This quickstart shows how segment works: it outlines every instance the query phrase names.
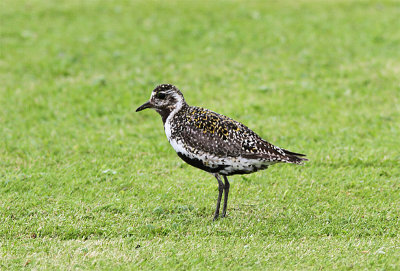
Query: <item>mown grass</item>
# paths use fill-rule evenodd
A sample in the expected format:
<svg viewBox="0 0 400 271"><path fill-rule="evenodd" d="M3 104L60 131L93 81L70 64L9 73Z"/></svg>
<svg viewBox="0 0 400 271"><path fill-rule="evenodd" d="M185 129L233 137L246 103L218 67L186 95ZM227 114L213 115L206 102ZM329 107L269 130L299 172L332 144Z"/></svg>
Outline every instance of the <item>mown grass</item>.
<svg viewBox="0 0 400 271"><path fill-rule="evenodd" d="M192 1L20 1L3 0L1 5L0 114L0 269L32 268L37 269L234 269L377 269L394 270L400 268L400 167L399 141L400 135L400 37L399 4L395 1ZM147 100L153 87L162 82L174 83L182 90L189 104L203 106L241 121L273 143L290 150L306 153L311 161L304 166L277 165L257 174L232 177L228 218L211 222L218 188L213 177L185 164L177 157L165 138L159 116L154 112L133 113L136 107Z"/></svg>

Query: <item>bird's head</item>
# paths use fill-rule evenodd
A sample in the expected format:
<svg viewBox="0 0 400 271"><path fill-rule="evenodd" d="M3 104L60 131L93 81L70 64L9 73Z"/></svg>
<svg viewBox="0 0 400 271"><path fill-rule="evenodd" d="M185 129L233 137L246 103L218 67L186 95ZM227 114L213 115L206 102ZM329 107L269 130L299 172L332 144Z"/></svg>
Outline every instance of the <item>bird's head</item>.
<svg viewBox="0 0 400 271"><path fill-rule="evenodd" d="M136 109L136 112L138 112L148 108L151 108L155 110L164 118L164 116L168 117L169 113L173 111L182 107L185 103L183 95L178 88L170 84L161 84L156 87L152 92L149 101L148 101Z"/></svg>

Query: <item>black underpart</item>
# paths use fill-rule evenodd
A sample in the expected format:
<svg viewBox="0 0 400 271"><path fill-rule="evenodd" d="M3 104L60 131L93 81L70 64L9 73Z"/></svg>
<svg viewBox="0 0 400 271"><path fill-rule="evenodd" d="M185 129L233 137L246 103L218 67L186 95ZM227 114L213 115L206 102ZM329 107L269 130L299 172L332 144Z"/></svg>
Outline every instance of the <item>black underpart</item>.
<svg viewBox="0 0 400 271"><path fill-rule="evenodd" d="M204 164L201 160L195 158L191 158L179 152L177 152L178 156L188 164L193 166L211 173L217 173L227 167L226 165L220 165L216 167L209 167L205 165Z"/></svg>
<svg viewBox="0 0 400 271"><path fill-rule="evenodd" d="M165 123L167 119L171 112L171 109L169 108L164 108L162 109L156 109L157 112L161 115L163 124L165 125Z"/></svg>
<svg viewBox="0 0 400 271"><path fill-rule="evenodd" d="M251 170L235 170L231 172L228 174L226 174L226 176L239 175L250 174L258 171L261 170L268 168L269 165L262 165L262 166L258 168L255 166L253 166Z"/></svg>
<svg viewBox="0 0 400 271"><path fill-rule="evenodd" d="M179 152L177 152L178 156L184 161L190 165L195 167L206 171L210 173L220 173L220 171L225 169L228 165L220 165L216 167L211 167L207 166L200 160L195 158L191 158ZM258 168L255 166L250 170L242 170L236 169L238 170L233 170L227 174L224 173L224 175L229 176L241 174L240 175L246 174L250 174L254 172L268 168L269 165L262 165L262 166Z"/></svg>

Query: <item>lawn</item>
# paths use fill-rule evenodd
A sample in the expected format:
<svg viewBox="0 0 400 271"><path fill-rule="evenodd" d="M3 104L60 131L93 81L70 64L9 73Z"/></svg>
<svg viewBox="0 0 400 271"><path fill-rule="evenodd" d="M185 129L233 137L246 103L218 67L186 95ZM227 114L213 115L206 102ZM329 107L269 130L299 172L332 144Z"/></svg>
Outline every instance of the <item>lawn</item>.
<svg viewBox="0 0 400 271"><path fill-rule="evenodd" d="M238 270L253 269L266 270L333 269L400 270L400 5L398 1L288 1L86 1L2 0L0 6L0 269L121 269ZM184 163L175 153L166 139L160 117L155 111L134 112L147 98L158 83L172 83L180 88L189 104L205 107L241 121L272 143L292 151L306 153L310 160L305 166L277 165L259 173L230 177L231 189L227 218L212 222L217 194L217 183L214 177Z"/></svg>

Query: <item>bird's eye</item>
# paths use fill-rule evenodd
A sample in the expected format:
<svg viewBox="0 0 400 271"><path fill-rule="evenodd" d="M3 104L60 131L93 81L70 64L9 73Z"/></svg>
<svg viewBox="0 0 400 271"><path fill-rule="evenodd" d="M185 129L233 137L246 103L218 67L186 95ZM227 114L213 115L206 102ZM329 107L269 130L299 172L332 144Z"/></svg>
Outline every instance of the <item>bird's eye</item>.
<svg viewBox="0 0 400 271"><path fill-rule="evenodd" d="M164 93L157 93L156 96L158 99L164 99L166 96L166 94Z"/></svg>

